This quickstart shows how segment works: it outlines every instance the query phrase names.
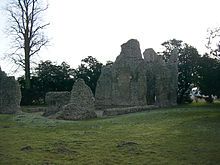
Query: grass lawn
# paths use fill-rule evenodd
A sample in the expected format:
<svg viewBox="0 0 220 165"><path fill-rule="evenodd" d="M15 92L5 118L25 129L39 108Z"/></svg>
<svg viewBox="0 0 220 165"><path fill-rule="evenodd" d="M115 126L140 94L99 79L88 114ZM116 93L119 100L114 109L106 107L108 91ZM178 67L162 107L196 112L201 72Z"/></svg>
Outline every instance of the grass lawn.
<svg viewBox="0 0 220 165"><path fill-rule="evenodd" d="M220 104L209 105L205 104L195 104L195 105L175 107L175 108L155 110L145 112L92 120L86 121L70 121L54 120L41 117L39 113L24 113L16 115L0 115L0 164L8 165L41 164L72 164L99 165L107 164L111 165L116 164L147 164L179 164L196 164L200 165L207 164L213 165L220 164Z"/></svg>

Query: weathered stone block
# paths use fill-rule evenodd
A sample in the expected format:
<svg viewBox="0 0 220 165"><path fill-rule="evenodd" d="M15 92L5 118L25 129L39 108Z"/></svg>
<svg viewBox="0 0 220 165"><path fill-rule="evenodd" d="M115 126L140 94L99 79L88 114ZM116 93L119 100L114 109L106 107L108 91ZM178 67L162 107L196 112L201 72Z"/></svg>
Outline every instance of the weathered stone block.
<svg viewBox="0 0 220 165"><path fill-rule="evenodd" d="M53 115L60 111L61 111L63 106L69 103L70 97L70 92L66 91L62 91L60 92L50 92L46 93L45 100L45 101L48 106L43 114L43 116L48 116Z"/></svg>
<svg viewBox="0 0 220 165"><path fill-rule="evenodd" d="M0 69L0 113L7 114L12 114L20 111L20 107L21 95L20 87L18 83L15 79L14 77L9 77L4 73L6 72L1 71L1 67Z"/></svg>
<svg viewBox="0 0 220 165"><path fill-rule="evenodd" d="M70 92L66 91L61 91L63 92L50 92L46 93L45 100L46 104L49 106L62 106L68 104L70 100Z"/></svg>

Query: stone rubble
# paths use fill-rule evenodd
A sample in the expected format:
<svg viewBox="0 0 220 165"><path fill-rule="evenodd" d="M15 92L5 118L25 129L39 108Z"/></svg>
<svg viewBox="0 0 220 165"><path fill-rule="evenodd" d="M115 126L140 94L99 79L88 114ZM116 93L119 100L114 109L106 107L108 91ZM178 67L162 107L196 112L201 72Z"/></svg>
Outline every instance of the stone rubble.
<svg viewBox="0 0 220 165"><path fill-rule="evenodd" d="M63 92L50 92L46 93L45 100L46 103L48 107L46 109L43 115L44 116L49 116L54 114L60 111L64 105L68 104L70 100L70 92L66 91L61 91Z"/></svg>

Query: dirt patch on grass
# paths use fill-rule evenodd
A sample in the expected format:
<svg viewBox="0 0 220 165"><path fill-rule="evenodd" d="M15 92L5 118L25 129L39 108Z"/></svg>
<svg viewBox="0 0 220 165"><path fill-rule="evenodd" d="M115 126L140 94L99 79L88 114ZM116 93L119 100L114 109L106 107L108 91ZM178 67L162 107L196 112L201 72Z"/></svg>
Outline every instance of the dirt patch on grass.
<svg viewBox="0 0 220 165"><path fill-rule="evenodd" d="M129 146L138 145L138 143L130 141L122 141L118 143L117 146L118 147L122 147Z"/></svg>
<svg viewBox="0 0 220 165"><path fill-rule="evenodd" d="M19 150L23 151L28 152L33 150L34 149L30 146L28 145L23 147Z"/></svg>
<svg viewBox="0 0 220 165"><path fill-rule="evenodd" d="M78 154L78 152L72 149L66 142L62 141L56 141L56 142L49 144L45 150L46 151L57 154L68 155L73 155L71 156L76 155Z"/></svg>
<svg viewBox="0 0 220 165"><path fill-rule="evenodd" d="M141 147L137 142L129 141L122 141L118 143L117 143L116 147L123 152L129 153L132 154L141 154L142 152Z"/></svg>

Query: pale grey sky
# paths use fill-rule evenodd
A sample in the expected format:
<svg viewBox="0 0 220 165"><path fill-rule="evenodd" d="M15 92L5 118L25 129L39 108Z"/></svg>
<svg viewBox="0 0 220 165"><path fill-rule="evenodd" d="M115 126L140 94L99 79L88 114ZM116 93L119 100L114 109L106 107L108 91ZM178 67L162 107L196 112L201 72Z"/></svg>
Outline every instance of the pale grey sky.
<svg viewBox="0 0 220 165"><path fill-rule="evenodd" d="M205 48L207 29L220 26L219 12L220 0L61 0L48 0L49 4L49 8L45 17L45 21L49 21L51 24L47 31L48 35L51 39L51 46L41 51L37 60L50 60L60 63L64 61L71 65L75 69L80 63L81 59L90 56L96 57L100 61L104 63L109 60L114 61L116 57L120 52L120 45L132 38L139 40L142 51L147 48L152 47L156 51L161 51L161 43L167 40L175 38L190 44L198 49L199 53L203 54L206 50ZM0 58L10 48L6 37L3 31L7 20L1 11L0 22ZM4 60L0 60L0 64L3 70L9 73L12 69L10 64ZM8 0L1 0L0 5L1 6Z"/></svg>

